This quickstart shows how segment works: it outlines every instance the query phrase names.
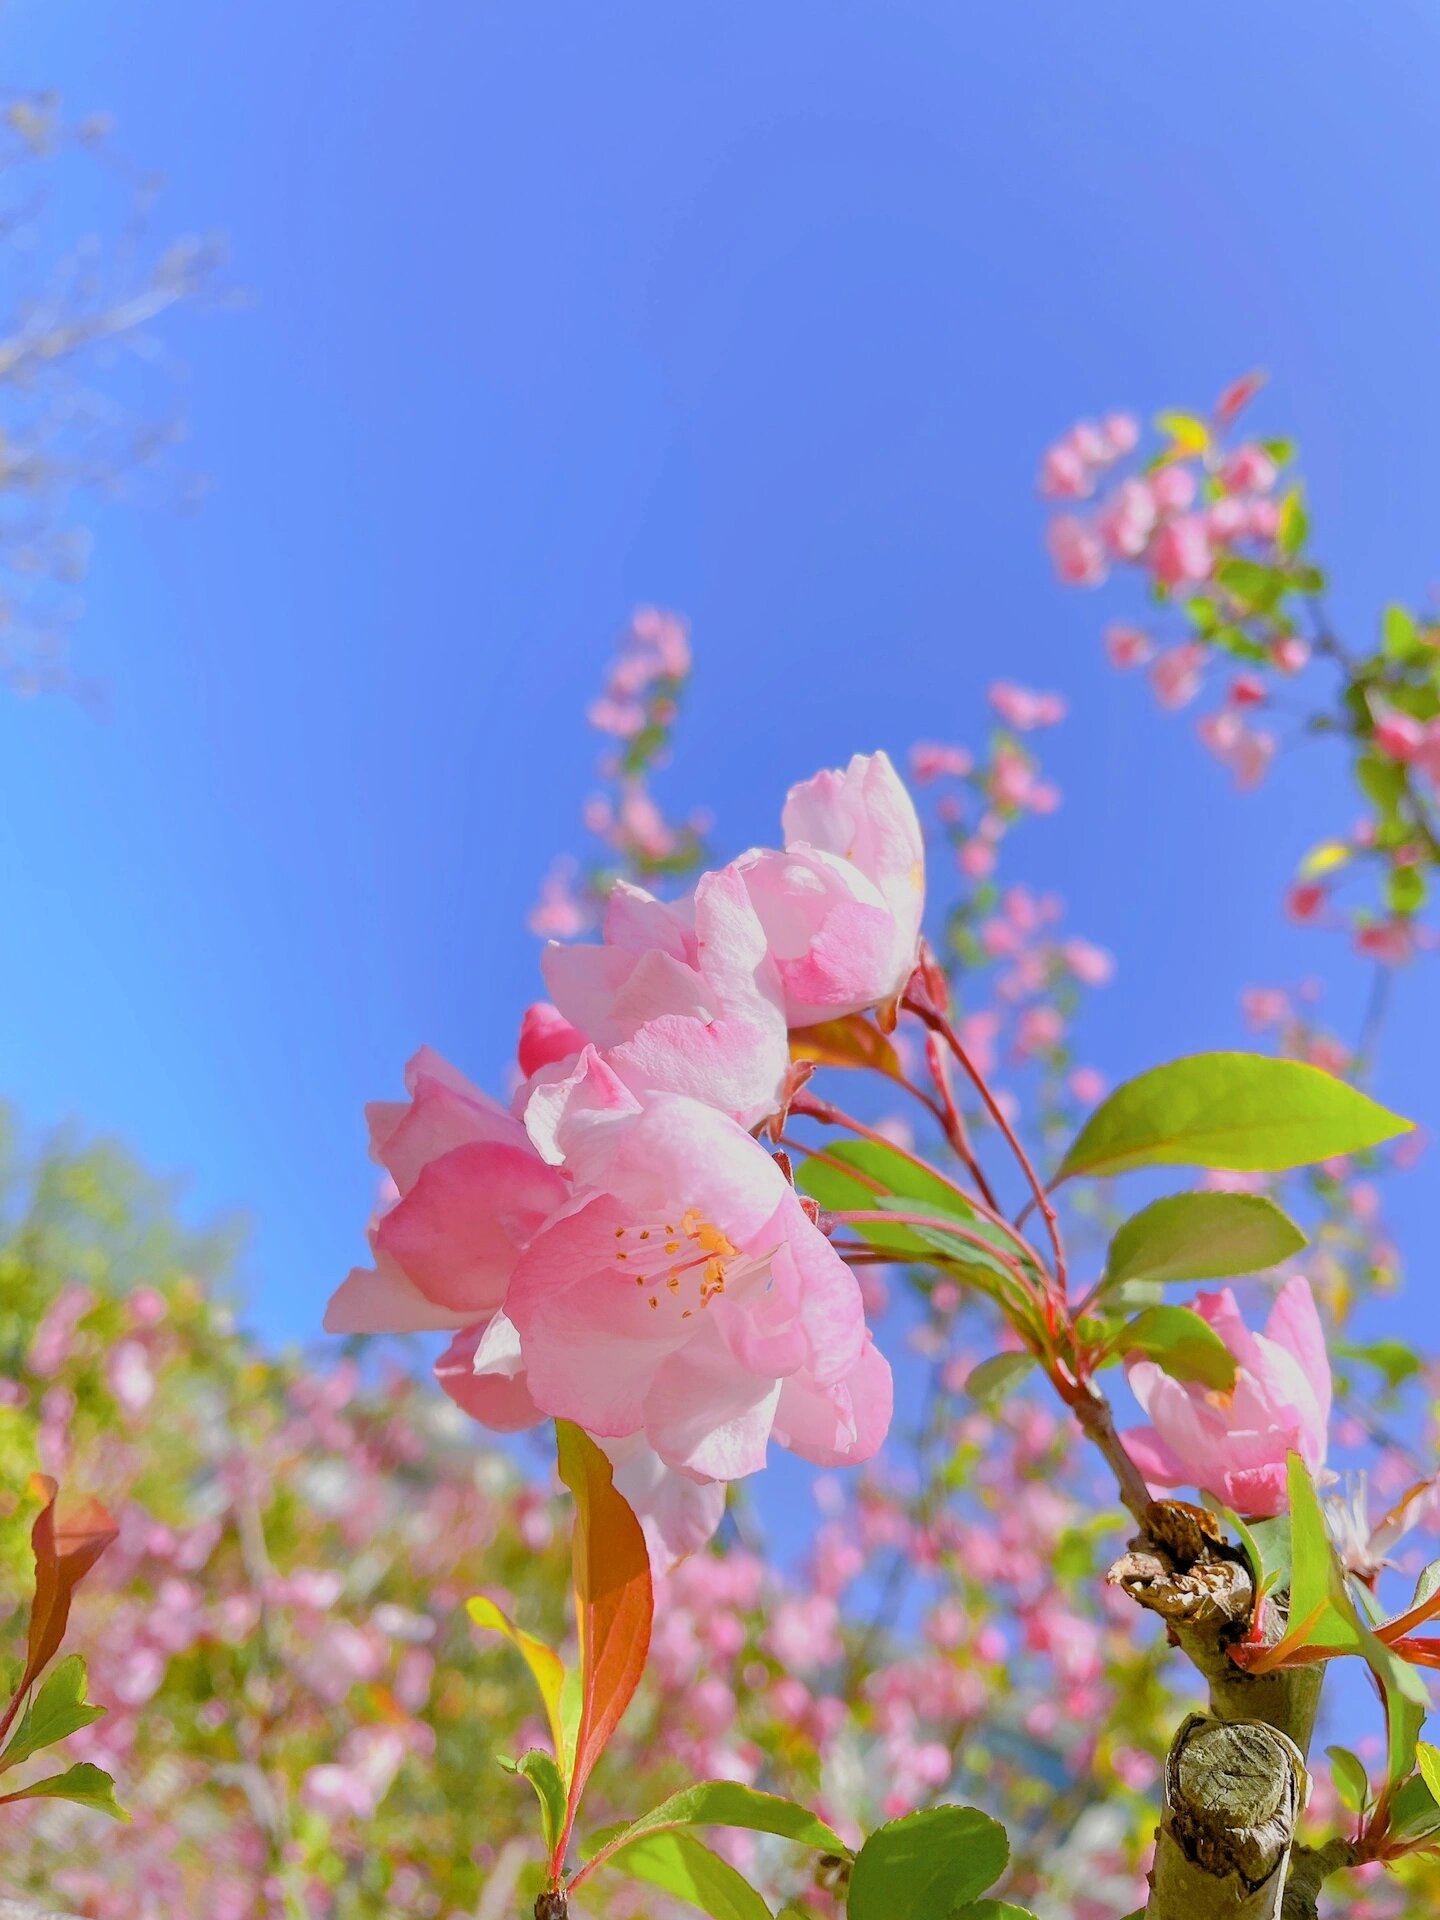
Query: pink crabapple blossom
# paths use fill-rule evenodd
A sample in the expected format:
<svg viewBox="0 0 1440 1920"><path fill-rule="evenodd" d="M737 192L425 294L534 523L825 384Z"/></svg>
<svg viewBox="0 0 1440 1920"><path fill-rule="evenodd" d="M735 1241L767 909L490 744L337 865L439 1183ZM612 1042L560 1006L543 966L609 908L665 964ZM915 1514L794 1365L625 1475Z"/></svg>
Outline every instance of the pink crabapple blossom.
<svg viewBox="0 0 1440 1920"><path fill-rule="evenodd" d="M784 851L755 850L737 862L779 974L789 1026L801 1028L896 999L916 965L925 892L923 838L912 800L884 752L854 756L844 770L825 771L791 789L783 811Z"/></svg>
<svg viewBox="0 0 1440 1920"><path fill-rule="evenodd" d="M1247 1329L1231 1289L1198 1295L1195 1309L1221 1337L1237 1364L1233 1386L1225 1391L1171 1378L1152 1360L1133 1358L1127 1363L1128 1383L1152 1425L1129 1430L1123 1437L1129 1452L1153 1487L1195 1486L1216 1496L1244 1517L1269 1517L1286 1509L1286 1456L1297 1452L1314 1475L1325 1466L1332 1387L1326 1341L1307 1278L1297 1275L1285 1282L1261 1334Z"/></svg>

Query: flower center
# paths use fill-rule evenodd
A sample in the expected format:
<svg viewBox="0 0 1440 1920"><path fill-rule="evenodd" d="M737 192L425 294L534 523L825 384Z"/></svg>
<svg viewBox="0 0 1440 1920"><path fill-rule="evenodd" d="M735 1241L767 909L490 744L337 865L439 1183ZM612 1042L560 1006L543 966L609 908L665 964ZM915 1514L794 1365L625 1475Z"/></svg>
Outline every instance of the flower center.
<svg viewBox="0 0 1440 1920"><path fill-rule="evenodd" d="M725 1293L728 1278L735 1278L735 1268L760 1265L745 1258L720 1229L691 1207L670 1221L643 1222L615 1229L617 1267L645 1293L651 1311L660 1311L662 1300L673 1301L684 1319Z"/></svg>

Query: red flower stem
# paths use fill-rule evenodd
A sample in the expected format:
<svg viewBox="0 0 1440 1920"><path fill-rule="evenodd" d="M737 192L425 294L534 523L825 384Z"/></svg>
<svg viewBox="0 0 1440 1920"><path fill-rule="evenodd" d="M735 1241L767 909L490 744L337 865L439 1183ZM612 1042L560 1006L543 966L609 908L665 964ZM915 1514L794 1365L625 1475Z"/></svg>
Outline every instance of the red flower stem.
<svg viewBox="0 0 1440 1920"><path fill-rule="evenodd" d="M940 1116L950 1145L968 1169L992 1211L998 1213L998 1203L976 1155L962 1114L954 1099L943 1053L936 1035L932 1032L926 1035L927 1060L941 1105ZM933 1109L935 1103L926 1101Z"/></svg>
<svg viewBox="0 0 1440 1920"><path fill-rule="evenodd" d="M792 1103L791 1111L825 1124L840 1126L862 1138L883 1146L903 1158L916 1168L946 1185L970 1208L1004 1232L1024 1256L1043 1273L1045 1264L1031 1244L996 1208L987 1186L983 1186L987 1198L983 1202L946 1179L933 1165L831 1103L802 1092ZM879 1182L872 1182L847 1163L828 1157L829 1164L840 1166L878 1191L883 1190Z"/></svg>
<svg viewBox="0 0 1440 1920"><path fill-rule="evenodd" d="M829 1218L843 1224L886 1224L924 1229L943 1233L952 1238L974 1247L1001 1264L1017 1283L1025 1295L1043 1313L1049 1292L1037 1289L1019 1263L982 1236L968 1230L952 1217L936 1218L929 1216L879 1210L847 1210L830 1213ZM891 1255L891 1264L904 1264L903 1257Z"/></svg>
<svg viewBox="0 0 1440 1920"><path fill-rule="evenodd" d="M916 1000L911 992L902 1003L943 1038L970 1079L1021 1168L1044 1217L1055 1256L1055 1277L1062 1297L1067 1288L1067 1267L1057 1216L1026 1152L983 1077L968 1056L945 1016L925 1000Z"/></svg>

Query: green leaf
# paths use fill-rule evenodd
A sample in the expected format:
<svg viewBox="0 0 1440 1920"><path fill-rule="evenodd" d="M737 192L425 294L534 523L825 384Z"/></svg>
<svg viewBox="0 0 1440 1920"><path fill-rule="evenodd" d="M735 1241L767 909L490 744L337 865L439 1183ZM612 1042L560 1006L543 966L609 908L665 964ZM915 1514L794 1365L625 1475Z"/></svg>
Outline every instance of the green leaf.
<svg viewBox="0 0 1440 1920"><path fill-rule="evenodd" d="M1278 526L1278 543L1282 552L1287 556L1294 556L1303 546L1309 530L1309 522L1304 508L1302 491L1297 485L1287 493L1281 502Z"/></svg>
<svg viewBox="0 0 1440 1920"><path fill-rule="evenodd" d="M1187 1307L1163 1305L1146 1309L1117 1333L1114 1346L1121 1352L1139 1351L1156 1362L1169 1377L1184 1382L1196 1382L1225 1392L1234 1387L1237 1362L1214 1329L1200 1315Z"/></svg>
<svg viewBox="0 0 1440 1920"><path fill-rule="evenodd" d="M1007 1902L988 1899L984 1899L952 1909L946 1920L1036 1920L1031 1912Z"/></svg>
<svg viewBox="0 0 1440 1920"><path fill-rule="evenodd" d="M1027 1352L1008 1352L995 1355L977 1365L965 1380L965 1390L970 1397L986 1408L997 1407L1027 1376L1035 1368L1035 1357Z"/></svg>
<svg viewBox="0 0 1440 1920"><path fill-rule="evenodd" d="M1427 1564L1419 1575L1411 1604L1412 1609L1421 1605L1432 1597L1440 1586L1440 1558Z"/></svg>
<svg viewBox="0 0 1440 1920"><path fill-rule="evenodd" d="M1417 1773L1406 1780L1394 1794L1390 1804L1390 1833L1397 1838L1413 1839L1440 1829L1440 1797L1433 1793L1422 1776ZM1417 1759L1427 1751L1434 1755L1436 1750L1421 1743L1417 1750ZM1432 1772L1438 1763L1432 1760Z"/></svg>
<svg viewBox="0 0 1440 1920"><path fill-rule="evenodd" d="M647 1834L695 1826L728 1826L772 1834L824 1852L847 1853L845 1843L824 1821L796 1802L731 1781L719 1780L698 1783L681 1790L629 1824L593 1837L584 1851L587 1858L603 1849L617 1853Z"/></svg>
<svg viewBox="0 0 1440 1920"><path fill-rule="evenodd" d="M1216 578L1248 611L1260 614L1272 612L1292 584L1285 572L1248 559L1229 558L1221 561L1216 570Z"/></svg>
<svg viewBox="0 0 1440 1920"><path fill-rule="evenodd" d="M1416 1671L1398 1654L1381 1641L1360 1616L1329 1537L1323 1513L1310 1473L1299 1456L1292 1453L1288 1460L1288 1486L1291 1514L1292 1571L1289 1614L1285 1634L1260 1662L1250 1662L1251 1671L1270 1671L1279 1666L1301 1664L1308 1649L1316 1661L1356 1652L1367 1661L1382 1691L1387 1725L1387 1785L1393 1789L1411 1773L1418 1736L1429 1707L1428 1691Z"/></svg>
<svg viewBox="0 0 1440 1920"><path fill-rule="evenodd" d="M796 1173L796 1186L831 1212L884 1211L923 1215L935 1220L935 1227L889 1226L882 1222L854 1222L850 1229L873 1246L902 1260L934 1265L934 1253L946 1256L947 1270L962 1269L956 1277L1013 1306L1020 1303L1023 1293L1005 1259L1027 1266L1009 1234L971 1208L962 1193L930 1169L915 1164L897 1150L876 1142L844 1140L827 1144L824 1159L817 1155L801 1164ZM962 1239L942 1226L948 1219L969 1238Z"/></svg>
<svg viewBox="0 0 1440 1920"><path fill-rule="evenodd" d="M1386 905L1393 914L1400 916L1412 916L1424 905L1427 889L1425 874L1421 868L1412 864L1391 865L1386 875L1384 893Z"/></svg>
<svg viewBox="0 0 1440 1920"><path fill-rule="evenodd" d="M1307 1245L1305 1233L1276 1205L1262 1196L1204 1191L1178 1194L1155 1201L1125 1223L1113 1237L1107 1259L1106 1285L1132 1280L1167 1282L1210 1279L1258 1272L1280 1263Z"/></svg>
<svg viewBox="0 0 1440 1920"><path fill-rule="evenodd" d="M561 1698L567 1675L559 1655L546 1644L514 1625L500 1607L488 1595L480 1594L467 1599L466 1611L474 1624L485 1630L499 1633L514 1646L526 1663L538 1687L560 1763L568 1770L570 1753L573 1746L573 1730L567 1735L561 1708Z"/></svg>
<svg viewBox="0 0 1440 1920"><path fill-rule="evenodd" d="M1343 1806L1353 1813L1362 1813L1370 1798L1368 1773L1363 1763L1352 1751L1342 1746L1331 1746L1325 1749L1331 1762L1332 1774L1337 1794Z"/></svg>
<svg viewBox="0 0 1440 1920"><path fill-rule="evenodd" d="M1416 1760L1418 1737L1430 1709L1429 1692L1419 1674L1400 1656L1362 1627L1365 1656L1380 1685L1384 1701L1387 1732L1387 1784L1393 1789L1409 1775Z"/></svg>
<svg viewBox="0 0 1440 1920"><path fill-rule="evenodd" d="M1405 795L1407 783L1405 771L1399 764L1375 754L1366 753L1359 758L1355 765L1356 779L1382 819L1394 815Z"/></svg>
<svg viewBox="0 0 1440 1920"><path fill-rule="evenodd" d="M1256 1538L1255 1527L1263 1523L1250 1524L1211 1493L1201 1491L1201 1502L1207 1510L1214 1514L1237 1535L1242 1544L1250 1565L1253 1582L1257 1592L1267 1591L1264 1547ZM1286 1537L1286 1566L1288 1574L1288 1531ZM1269 1584L1275 1584L1273 1574Z"/></svg>
<svg viewBox="0 0 1440 1920"><path fill-rule="evenodd" d="M935 1223L909 1229L924 1254L939 1253L947 1257L947 1271L963 1270L956 1276L999 1299L1026 1306L1030 1304L1005 1257L1038 1280L1033 1264L1024 1259L1005 1232L986 1219L965 1209L962 1197L952 1195L948 1208L926 1203L925 1209ZM904 1196L875 1196L876 1205L883 1209L908 1213L917 1203ZM996 1249L993 1254L975 1243L977 1238ZM945 1220L953 1221L954 1231L946 1231Z"/></svg>
<svg viewBox="0 0 1440 1920"><path fill-rule="evenodd" d="M1420 1742L1417 1746L1416 1757L1419 1774L1433 1801L1440 1807L1440 1750L1430 1743Z"/></svg>
<svg viewBox="0 0 1440 1920"><path fill-rule="evenodd" d="M1146 1166L1185 1164L1236 1170L1277 1171L1360 1151L1413 1128L1411 1124L1324 1071L1303 1063L1250 1054L1221 1052L1191 1056L1156 1068L1118 1087L1089 1118L1066 1153L1054 1183L1077 1175L1106 1176Z"/></svg>
<svg viewBox="0 0 1440 1920"><path fill-rule="evenodd" d="M973 1807L941 1806L911 1814L877 1829L865 1842L852 1866L847 1909L849 1920L934 1920L975 1899L998 1880L1009 1861L1008 1839L1001 1825Z"/></svg>
<svg viewBox="0 0 1440 1920"><path fill-rule="evenodd" d="M1287 1477L1291 1526L1291 1570L1289 1610L1286 1631L1268 1658L1321 1646L1336 1653L1363 1652L1365 1632L1348 1590L1310 1474L1297 1453L1288 1456Z"/></svg>
<svg viewBox="0 0 1440 1920"><path fill-rule="evenodd" d="M1339 1341L1333 1342L1333 1351L1342 1358L1362 1361L1375 1367L1384 1376L1387 1387L1395 1389L1423 1371L1423 1362L1411 1348L1400 1340L1382 1340L1376 1342L1361 1344Z"/></svg>
<svg viewBox="0 0 1440 1920"><path fill-rule="evenodd" d="M1353 856L1353 850L1348 843L1332 840L1317 844L1301 861L1299 870L1301 878L1314 879L1335 871L1349 863Z"/></svg>
<svg viewBox="0 0 1440 1920"><path fill-rule="evenodd" d="M688 1902L713 1920L773 1920L767 1903L732 1865L718 1857L691 1834L679 1830L653 1833L605 1861L607 1866Z"/></svg>
<svg viewBox="0 0 1440 1920"><path fill-rule="evenodd" d="M566 1786L553 1757L538 1748L524 1752L517 1763L499 1755L502 1768L529 1780L539 1800L547 1854L553 1852L564 1824L566 1804Z"/></svg>
<svg viewBox="0 0 1440 1920"><path fill-rule="evenodd" d="M1009 1249L1005 1236L989 1222L982 1228L967 1216L963 1196L937 1173L915 1164L897 1150L873 1141L841 1140L826 1144L824 1159L816 1155L802 1163L796 1173L796 1186L830 1211L872 1211L882 1209L958 1218L967 1227ZM906 1227L857 1222L852 1230L875 1246L903 1257L922 1259L931 1248L918 1233Z"/></svg>
<svg viewBox="0 0 1440 1920"><path fill-rule="evenodd" d="M1288 1590L1292 1574L1291 1523L1289 1513L1250 1523L1248 1531L1253 1546L1260 1556L1260 1589L1267 1592L1273 1588Z"/></svg>
<svg viewBox="0 0 1440 1920"><path fill-rule="evenodd" d="M41 1797L58 1798L102 1812L127 1824L131 1817L117 1803L114 1796L114 1783L110 1775L91 1763L79 1763L60 1773L0 1796L0 1804Z"/></svg>
<svg viewBox="0 0 1440 1920"><path fill-rule="evenodd" d="M1401 605L1392 604L1385 607L1382 619L1383 648L1386 655L1392 659L1408 663L1424 657L1428 650L1421 638L1417 624L1412 614Z"/></svg>
<svg viewBox="0 0 1440 1920"><path fill-rule="evenodd" d="M105 1708L86 1702L86 1666L80 1655L69 1655L55 1667L32 1698L0 1762L0 1770L8 1769L41 1750L53 1745L105 1715Z"/></svg>
<svg viewBox="0 0 1440 1920"><path fill-rule="evenodd" d="M1157 430L1168 437L1178 449L1187 455L1203 453L1210 445L1210 432L1206 423L1197 417L1176 411L1166 411L1156 416L1155 423Z"/></svg>

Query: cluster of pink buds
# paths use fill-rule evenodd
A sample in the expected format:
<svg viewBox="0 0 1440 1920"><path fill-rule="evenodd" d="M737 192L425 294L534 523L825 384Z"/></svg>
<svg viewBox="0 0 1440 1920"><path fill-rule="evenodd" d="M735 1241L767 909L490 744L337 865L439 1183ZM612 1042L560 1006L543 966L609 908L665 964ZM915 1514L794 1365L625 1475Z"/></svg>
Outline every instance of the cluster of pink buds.
<svg viewBox="0 0 1440 1920"><path fill-rule="evenodd" d="M1068 585L1095 586L1119 568L1139 574L1157 606L1180 605L1183 627L1167 639L1152 623L1117 622L1105 635L1108 658L1120 670L1148 666L1155 699L1168 710L1187 706L1201 694L1212 659L1253 663L1233 675L1219 708L1197 722L1199 737L1245 788L1258 784L1274 755L1275 738L1250 717L1269 697L1258 667L1293 676L1309 661L1309 646L1285 622L1266 619L1256 633L1249 598L1266 570L1284 564L1291 525L1280 492L1287 450L1277 443L1225 443L1226 430L1260 384L1253 376L1226 391L1208 422L1173 413L1159 418L1165 442L1140 468L1125 458L1140 447L1139 425L1128 415L1114 415L1098 427L1082 422L1051 447L1041 463L1040 492L1065 506L1050 521L1046 541L1059 578ZM1093 502L1083 514L1070 503Z"/></svg>
<svg viewBox="0 0 1440 1920"><path fill-rule="evenodd" d="M600 924L606 898L618 872L644 878L688 873L700 865L710 818L699 810L678 822L667 817L650 786L650 775L665 762L692 661L688 623L675 613L648 607L635 611L599 695L586 710L591 724L617 744L599 765L609 790L593 795L584 808L584 825L606 850L603 858L586 872L570 857L553 862L527 920L532 931L544 938L572 940Z"/></svg>

